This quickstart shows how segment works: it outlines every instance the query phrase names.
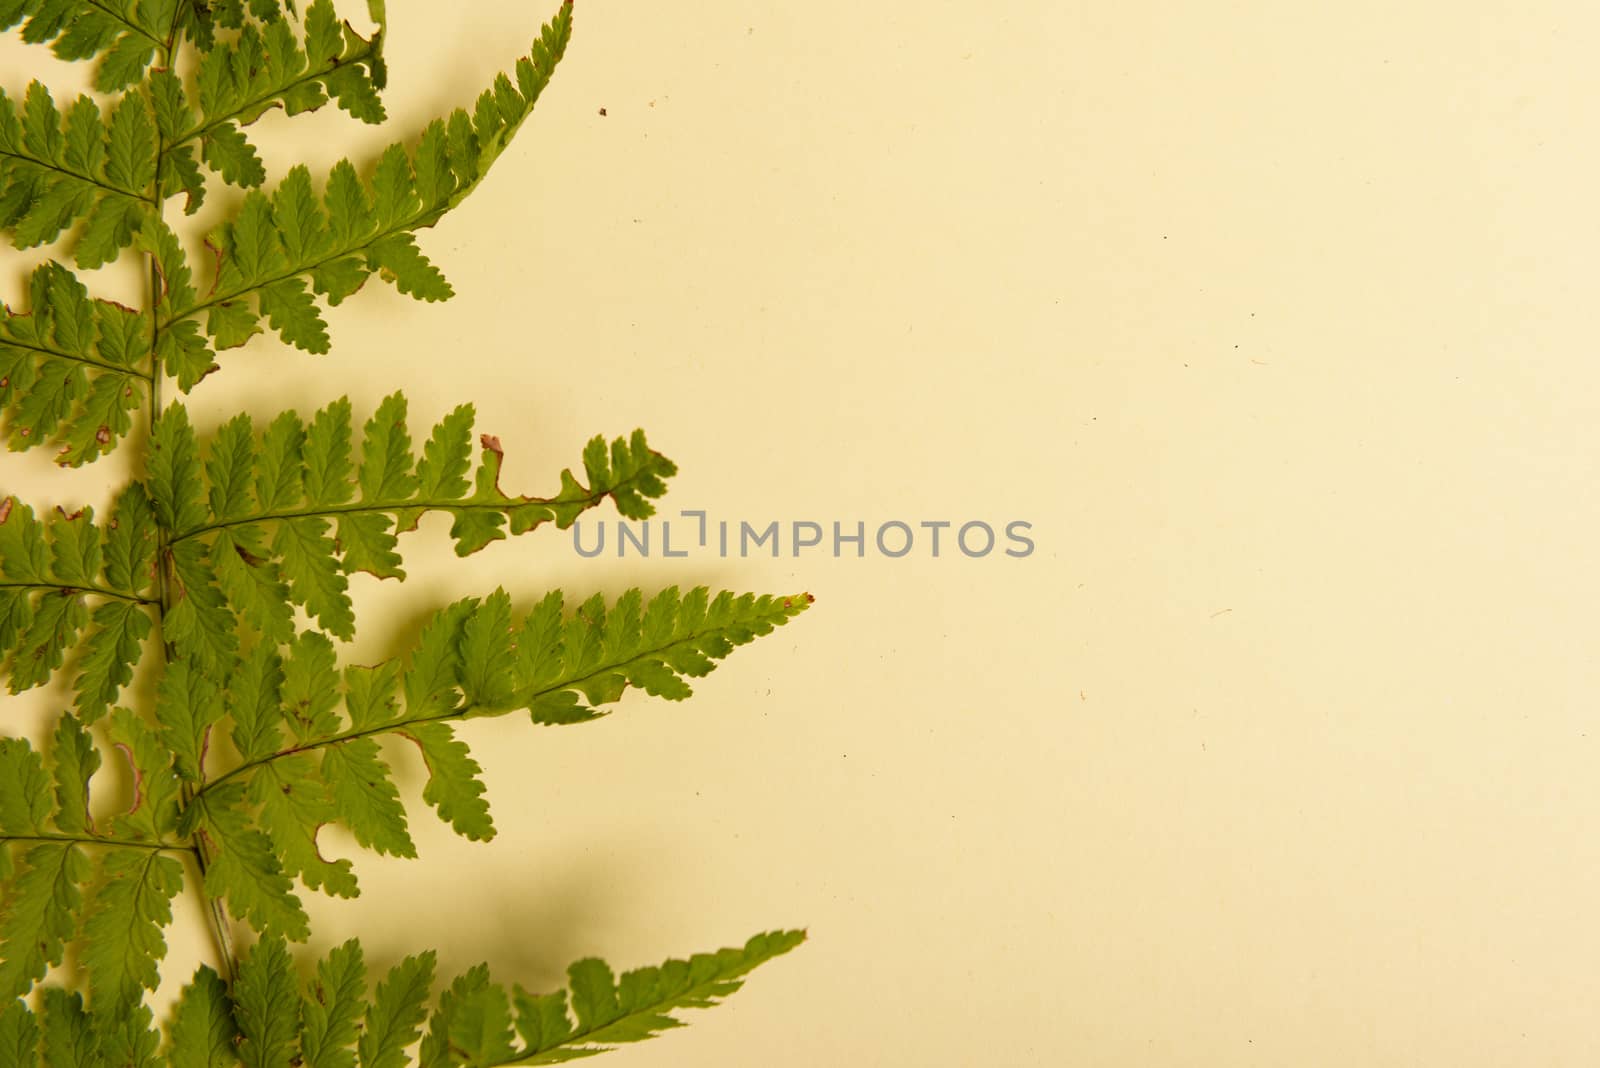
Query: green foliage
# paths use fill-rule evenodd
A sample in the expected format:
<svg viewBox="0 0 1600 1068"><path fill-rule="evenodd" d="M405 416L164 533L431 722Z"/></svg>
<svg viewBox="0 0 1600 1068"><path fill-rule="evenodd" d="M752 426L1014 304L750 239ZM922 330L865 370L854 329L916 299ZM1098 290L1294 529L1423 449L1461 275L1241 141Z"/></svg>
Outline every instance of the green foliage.
<svg viewBox="0 0 1600 1068"><path fill-rule="evenodd" d="M96 524L91 508L69 515L59 510L40 522L30 506L10 497L0 500L0 650L12 694L47 683L73 654L76 660L75 704L91 722L111 706L131 679L158 606L152 581L158 534L149 500L142 486L133 484L118 495L109 525Z"/></svg>
<svg viewBox="0 0 1600 1068"><path fill-rule="evenodd" d="M474 102L381 152L370 170L343 160L321 181L299 166L274 180L245 132L268 109L296 115L333 102L360 122L384 121L383 0L368 0L378 33L363 38L324 0L300 10L285 0L0 0L0 22L67 59L93 59L101 101L82 96L62 105L42 83L0 87L0 227L18 249L52 245L86 271L133 254L146 257L151 289L141 309L96 298L63 262L49 261L31 274L22 310L0 309L0 412L10 449L52 446L61 465L85 465L131 440L142 452L107 512L46 510L0 494L0 671L12 693L49 686L70 697L45 741L0 736L0 1065L337 1068L554 1063L588 1056L678 1026L677 1010L710 1005L737 989L748 970L800 943L800 932L759 935L744 946L617 975L597 959L572 965L568 990L538 996L496 983L482 965L434 991L435 955L423 951L390 968L371 991L361 946L347 941L302 975L288 947L312 935L299 887L348 898L360 893L353 861L323 852L320 831L337 824L365 851L416 857L402 784L419 779L421 800L459 835L485 841L496 833L470 720L522 711L537 726L573 725L605 715L629 689L677 702L724 657L804 611L811 598L667 590L571 600L554 590L518 604L506 590L460 599L428 615L403 654L372 664L348 664L339 647L357 632L351 575L404 579L399 537L438 512L459 556L549 525L561 529L608 501L623 518L646 519L677 469L638 432L592 440L542 497L504 492L500 439L474 433L474 407L458 405L416 442L398 391L359 422L349 398L259 421L244 412L201 434L182 403L158 403L169 379L186 392L218 368L217 355L269 330L310 353L331 347L326 314L377 274L416 299L445 300L452 290L415 240L479 185L543 92L570 39L571 5L565 3L519 62ZM151 1007L177 898L188 888L212 912L220 970L202 964L160 1028ZM190 213L218 181L242 189L196 267L163 211L180 192ZM240 959L231 950L235 922L254 933L254 948Z"/></svg>
<svg viewBox="0 0 1600 1068"><path fill-rule="evenodd" d="M90 299L85 288L71 272L51 262L35 271L30 280L30 309L24 313L0 307L0 412L4 413L9 449L18 451L53 443L59 445L57 462L75 467L110 450L132 427L131 415L143 402L151 386L149 324L133 310L105 300Z"/></svg>
<svg viewBox="0 0 1600 1068"><path fill-rule="evenodd" d="M406 398L396 392L365 423L357 446L351 404L344 397L305 420L292 411L279 414L259 434L246 413L222 425L203 452L182 405L170 405L156 423L149 492L157 501L173 501L173 513L163 517L170 531L179 631L172 636L182 653L215 666L228 650L216 648L215 633L232 633L235 615L271 641L287 641L293 629L292 607L301 605L325 632L349 640L355 628L346 575L362 570L382 578L404 578L396 535L413 529L427 511L448 513L457 554L465 556L511 534L523 534L552 522L565 529L585 510L612 499L623 516L648 517L676 466L648 447L642 430L610 443L595 437L583 454L586 485L564 469L557 492L548 497L508 496L497 485L503 456L496 438L482 437L476 472L472 473L472 405L459 406L433 429L420 458L414 455L406 419Z"/></svg>
<svg viewBox="0 0 1600 1068"><path fill-rule="evenodd" d="M121 1008L157 984L157 967L166 950L161 932L172 920L170 903L182 887L183 869L177 858L190 850L173 839L178 824L179 784L170 759L146 724L123 708L111 716L105 736L126 761L138 786L127 810L90 819L90 782L101 766L101 756L80 718L63 715L45 753L36 752L25 739L0 738L0 832L5 844L0 870L6 874L0 937L0 1000L23 996L50 967L61 965L68 945L78 946L78 962L85 974L92 1004Z"/></svg>
<svg viewBox="0 0 1600 1068"><path fill-rule="evenodd" d="M359 892L348 861L327 861L317 848L316 833L324 825L340 823L367 849L399 856L415 856L405 811L379 741L389 735L411 740L423 758L427 779L421 795L458 834L483 841L495 834L478 765L453 729L460 720L524 710L539 724L572 724L595 718L630 686L676 701L690 695L689 678L708 675L716 660L805 610L807 597L710 596L703 586L683 595L671 587L646 601L636 589L625 594L609 609L598 595L566 614L560 592L548 594L517 620L506 592L461 600L432 616L406 659L338 669L331 641L317 633L300 634L282 651L263 644L239 663L224 695L179 664L169 666L158 695L156 719L194 798L185 814L220 852L207 877L211 892L256 929L298 940L307 930L304 911L288 887L288 878L341 897ZM210 775L200 756L212 718L224 708L233 725L231 740L240 758Z"/></svg>
<svg viewBox="0 0 1600 1068"><path fill-rule="evenodd" d="M485 964L469 970L444 987L430 1012L436 960L431 952L405 958L386 972L369 996L367 967L360 943L353 939L333 949L303 981L281 939L264 938L242 962L231 992L216 971L202 965L181 994L164 1044L144 1014L122 1019L85 1007L78 996L48 989L38 1016L22 1001L11 1001L0 1014L0 1054L14 1066L152 1063L126 1054L133 1049L152 1059L159 1048L171 1068L404 1068L406 1049L420 1042L420 1068L548 1065L588 1057L683 1025L678 1012L712 1006L739 989L750 970L798 946L806 937L802 930L757 934L744 945L629 971L618 977L604 961L591 958L570 965L567 988L542 995L494 982Z"/></svg>
<svg viewBox="0 0 1600 1068"><path fill-rule="evenodd" d="M21 101L13 101L0 88L0 157L6 164L0 175L0 229L11 231L16 248L29 248L54 241L63 231L83 222L82 231L71 242L78 267L91 268L110 262L130 242L154 204L149 189L155 177L157 160L156 127L143 94L127 93L109 115L87 96L80 96L62 113L43 84L33 81Z"/></svg>

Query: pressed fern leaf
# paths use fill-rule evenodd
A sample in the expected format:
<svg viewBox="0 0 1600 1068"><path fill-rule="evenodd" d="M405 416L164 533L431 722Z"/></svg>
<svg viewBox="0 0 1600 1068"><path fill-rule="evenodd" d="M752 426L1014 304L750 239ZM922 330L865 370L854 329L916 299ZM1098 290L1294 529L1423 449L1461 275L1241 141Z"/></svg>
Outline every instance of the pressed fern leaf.
<svg viewBox="0 0 1600 1068"><path fill-rule="evenodd" d="M104 523L88 510L45 514L0 494L0 673L16 693L68 673L75 703L42 746L0 736L0 1064L132 1068L387 1068L561 1063L677 1027L676 1010L716 1003L754 966L799 944L800 932L762 934L743 946L617 976L597 959L572 965L570 990L540 997L495 983L484 965L461 975L429 1010L436 958L427 952L396 964L370 994L360 944L338 946L303 983L286 946L311 934L295 883L341 897L358 893L352 861L322 855L318 830L338 822L367 850L404 857L417 853L381 740L393 735L417 745L427 770L421 796L460 835L485 840L494 834L479 767L455 726L466 719L527 709L537 725L594 719L631 686L676 701L723 656L802 612L811 598L630 590L610 605L597 595L569 612L559 591L518 613L505 591L457 602L427 620L410 655L369 666L340 665L334 641L354 636L349 573L403 578L397 539L429 512L445 512L460 556L550 522L563 529L609 497L625 518L648 518L674 469L643 437L594 438L549 498L504 494L499 440L473 436L471 405L455 408L416 450L397 393L358 428L346 398L306 419L287 411L258 428L243 414L201 442L181 404L152 413L144 480L123 490ZM72 271L52 262L32 274L26 311L0 310L0 409L12 450L54 444L60 464L79 465L114 449L167 375L186 391L216 368L216 354L268 330L312 353L330 347L322 305L337 306L376 273L417 299L445 300L452 289L415 240L476 187L536 104L571 36L569 0L517 64L474 103L385 151L368 177L345 160L321 182L297 166L267 192L267 170L244 131L269 109L297 115L331 101L363 122L382 122L384 0L367 0L377 33L364 38L320 0L299 14L292 0L0 0L0 24L68 59L97 58L96 88L120 96L58 103L41 83L0 99L0 228L19 249L60 242L81 270L108 265L130 246L151 259L150 304L141 313L91 296ZM182 993L163 1040L143 999L155 987L187 853L214 912L229 981L203 966ZM161 206L181 192L192 214L206 193L207 172L246 191L211 238L204 272L193 269ZM155 630L159 618L161 659L149 718L116 706ZM116 811L89 799L103 761L127 766L127 798ZM261 936L235 971L223 908ZM77 989L35 988L55 968ZM297 606L317 629L296 629Z"/></svg>
<svg viewBox="0 0 1600 1068"><path fill-rule="evenodd" d="M216 276L204 296L194 290L175 244L164 256L154 235L144 245L162 261L167 282L157 307L159 329L184 334L174 370L186 390L212 365L211 350L241 345L266 325L286 342L313 353L325 353L331 345L316 295L336 306L377 272L403 292L423 300L443 300L453 293L448 283L417 246L413 232L432 225L474 189L535 105L561 57L570 35L570 2L542 31L529 56L516 63L515 80L502 74L471 111L461 110L426 127L413 151L398 143L383 153L370 180L363 180L347 160L333 167L319 198L306 167L294 167L271 194L252 189L236 213L210 237L216 260ZM257 167L242 149L228 149L217 165L231 168L241 185L258 184ZM174 271L185 275L183 286L170 283ZM206 342L192 323L202 323Z"/></svg>
<svg viewBox="0 0 1600 1068"><path fill-rule="evenodd" d="M75 466L94 459L113 448L132 426L131 413L143 404L151 386L149 326L136 312L113 302L90 298L86 289L70 271L52 262L39 267L30 277L30 311L23 313L0 307L0 411L4 412L9 449L17 451L55 443L60 464Z"/></svg>
<svg viewBox="0 0 1600 1068"><path fill-rule="evenodd" d="M0 737L0 887L0 1000L25 995L51 966L61 965L68 945L78 945L78 964L87 975L91 1004L119 1012L138 1004L144 992L157 987L157 967L166 949L161 932L171 921L171 901L182 887L183 868L176 856L192 851L173 839L178 824L179 782L159 741L138 717L120 708L108 719L107 736L134 774L133 801L127 810L98 821L91 818L88 791L102 758L80 718L62 715L47 750L41 754L22 739Z"/></svg>
<svg viewBox="0 0 1600 1068"><path fill-rule="evenodd" d="M159 185L163 198L181 191L188 195L187 211L198 210L206 191L194 155L227 182L251 189L266 180L264 165L242 130L272 108L282 108L289 116L317 109L331 98L353 116L367 123L381 123L386 116L378 94L384 79L380 33L367 40L339 20L331 0L317 0L306 10L303 42L287 20L274 19L262 27L245 20L239 34L202 52L193 95L187 92L179 78L169 70L152 72L149 89L164 147Z"/></svg>
<svg viewBox="0 0 1600 1068"><path fill-rule="evenodd" d="M595 1055L682 1026L680 1011L713 1006L739 990L752 970L803 943L803 930L757 934L743 945L616 974L601 959L585 959L568 968L568 988L540 996L495 982L484 965L471 969L442 990L436 1007L428 1010L436 964L432 951L403 959L386 973L369 996L366 965L360 943L353 939L333 949L303 982L281 938L264 937L241 963L232 993L213 969L203 965L178 997L164 1047L143 1007L119 1014L85 1004L80 996L52 987L43 989L37 1016L24 1001L11 1000L0 1011L0 1062L11 1068L91 1068L161 1064L169 1068L359 1068L489 1068L562 1063Z"/></svg>
<svg viewBox="0 0 1600 1068"><path fill-rule="evenodd" d="M141 485L126 489L115 502L110 524L96 524L90 508L69 516L59 510L40 522L31 507L10 497L0 500L0 656L12 694L46 683L76 653L75 705L90 722L104 713L129 681L149 631L155 606L153 580L156 533L152 510Z"/></svg>
<svg viewBox="0 0 1600 1068"><path fill-rule="evenodd" d="M645 519L676 469L670 460L650 449L641 430L609 443L595 437L583 453L586 485L563 469L558 492L549 497L509 496L498 485L503 453L496 438L482 436L475 474L472 470L472 405L460 405L435 427L418 458L406 424L407 400L396 392L365 423L357 443L350 401L342 398L304 421L295 412L283 412L258 433L246 414L225 423L210 442L204 458L183 406L171 404L156 423L149 488L168 531L177 600L168 612L168 635L184 651L214 665L230 651L217 636L230 630L230 609L273 642L286 642L292 632L292 605L302 605L323 630L349 640L355 625L345 575L362 570L384 578L403 578L396 534L414 529L426 511L447 512L458 555L469 555L493 541L553 523L566 529L581 512L610 499L626 518Z"/></svg>
<svg viewBox="0 0 1600 1068"><path fill-rule="evenodd" d="M28 248L54 241L64 231L84 223L72 246L78 267L93 268L109 262L130 243L154 203L152 187L157 165L156 126L143 93L126 93L108 115L89 97L80 96L63 112L58 110L47 88L35 80L20 101L14 101L0 89L0 229L11 231L16 248Z"/></svg>
<svg viewBox="0 0 1600 1068"><path fill-rule="evenodd" d="M711 1007L738 990L751 970L804 942L804 931L782 931L755 935L740 948L727 948L624 973L617 981L604 961L589 959L575 963L569 970L569 990L550 995L531 996L520 988L515 989L516 1030L521 1043L512 1060L486 1063L532 1065L560 1063L650 1038L683 1023L672 1014L682 1009ZM441 1058L433 1064L458 1063ZM480 994L480 1001L493 1000Z"/></svg>
<svg viewBox="0 0 1600 1068"><path fill-rule="evenodd" d="M206 887L257 930L304 938L305 913L289 890L288 877L335 895L354 896L357 888L347 861L327 861L314 839L320 825L341 822L364 848L400 856L416 855L399 795L377 741L386 734L407 738L419 748L429 773L422 796L458 834L483 841L495 834L478 765L452 725L467 718L529 710L535 723L568 724L594 718L630 686L676 701L691 694L687 678L703 676L735 648L771 631L806 608L811 598L717 594L700 587L681 595L674 586L646 600L634 589L609 607L596 595L567 615L560 592L549 594L518 620L504 591L451 604L426 623L407 662L338 668L331 642L318 633L299 635L284 652L263 644L239 660L220 702L209 689L194 697L191 682L161 686L157 710L163 735L194 795L181 832L199 831L224 857L209 868ZM225 706L239 760L212 778L193 754L201 754L215 714L195 712Z"/></svg>

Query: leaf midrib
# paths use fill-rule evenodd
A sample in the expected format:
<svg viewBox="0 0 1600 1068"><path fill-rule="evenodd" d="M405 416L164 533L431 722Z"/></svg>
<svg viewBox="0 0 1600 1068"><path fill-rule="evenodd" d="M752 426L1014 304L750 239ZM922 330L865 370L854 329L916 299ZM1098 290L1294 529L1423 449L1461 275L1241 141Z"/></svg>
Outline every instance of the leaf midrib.
<svg viewBox="0 0 1600 1068"><path fill-rule="evenodd" d="M522 507L551 507L555 505L582 505L586 510L620 489L629 488L652 471L642 470L602 490L593 490L583 497L567 499L559 498L515 497L500 501L486 501L470 498L361 502L340 505L278 510L192 527L171 537L174 543L229 528L257 523L306 518L359 514L395 513L414 510L431 511L490 511L505 512Z"/></svg>
<svg viewBox="0 0 1600 1068"><path fill-rule="evenodd" d="M0 157L15 159L45 169L50 170L77 181L97 187L110 194L150 206L155 206L156 200L151 195L110 184L106 181L31 155L8 150L0 149Z"/></svg>

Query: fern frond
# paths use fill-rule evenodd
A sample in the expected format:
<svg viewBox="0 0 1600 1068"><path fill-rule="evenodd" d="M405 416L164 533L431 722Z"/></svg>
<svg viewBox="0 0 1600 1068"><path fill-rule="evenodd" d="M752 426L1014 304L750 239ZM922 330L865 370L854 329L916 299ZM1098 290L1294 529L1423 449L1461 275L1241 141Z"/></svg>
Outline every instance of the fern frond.
<svg viewBox="0 0 1600 1068"><path fill-rule="evenodd" d="M426 623L407 662L337 669L331 643L319 634L301 635L283 653L261 644L238 663L224 698L240 760L212 780L186 756L177 761L196 798L185 817L237 863L208 871L208 887L256 929L303 937L304 911L288 891L287 878L346 897L357 892L347 861L325 861L316 848L317 828L338 821L366 848L399 856L415 856L404 809L377 742L384 735L404 736L418 746L428 770L422 798L462 836L485 841L495 834L477 762L452 729L455 721L528 709L535 723L566 724L595 718L631 685L675 701L691 694L686 678L704 676L733 649L771 631L808 607L811 598L717 594L700 587L681 595L674 586L646 600L633 589L609 607L596 595L567 616L560 592L549 594L518 621L504 592L451 604ZM194 752L210 723L200 724L180 701L158 703L163 730L178 753ZM269 915L266 905L283 899L294 903L285 911ZM208 691L201 698L209 708L218 703Z"/></svg>
<svg viewBox="0 0 1600 1068"><path fill-rule="evenodd" d="M417 1046L417 1068L501 1068L562 1063L603 1053L683 1026L682 1010L712 1007L741 989L751 971L804 943L805 931L776 931L753 936L742 945L615 974L604 961L590 957L570 965L565 989L540 996L495 982L484 964L474 967L449 984L429 1011L437 957L430 951L405 958L388 971L369 996L365 958L359 940L346 941L321 960L308 982L302 979L282 938L265 936L241 962L232 990L209 966L201 966L175 1003L164 1050L143 1005L120 1010L85 1003L80 995L50 986L42 990L37 1014L24 1000L9 999L0 1012L0 1062L11 1068L101 1068L105 1065L201 1068L408 1068L407 1050Z"/></svg>
<svg viewBox="0 0 1600 1068"><path fill-rule="evenodd" d="M0 1062L11 1068L157 1068L160 1039L153 1026L153 1013L142 1004L119 1009L86 1009L81 994L53 987L42 990L37 1016L23 1001L14 1001L0 1011Z"/></svg>
<svg viewBox="0 0 1600 1068"><path fill-rule="evenodd" d="M258 434L246 414L231 420L211 440L202 466L198 441L180 404L169 405L157 422L149 488L170 535L173 566L188 569L178 580L179 633L168 635L188 649L186 619L191 610L211 620L197 637L215 646L215 627L226 627L224 604L274 643L287 641L292 631L291 605L303 605L321 628L348 641L355 628L346 575L363 570L382 578L403 577L396 535L415 529L421 515L431 511L448 513L457 554L465 556L500 538L529 532L549 522L566 529L581 512L611 499L626 518L647 518L676 468L669 459L650 449L642 431L609 443L595 437L583 452L586 485L563 469L558 492L549 497L509 496L497 485L503 457L497 438L482 436L476 472L472 472L473 406L460 405L435 427L418 458L406 424L407 400L398 392L385 399L364 426L357 445L351 404L343 397L304 422L295 412L283 412Z"/></svg>
<svg viewBox="0 0 1600 1068"><path fill-rule="evenodd" d="M0 411L4 412L9 449L19 451L51 443L58 445L58 463L75 467L108 452L132 427L131 413L144 402L150 388L148 327L133 310L109 301L91 298L73 273L52 262L39 267L30 278L30 310L24 314L0 306Z"/></svg>
<svg viewBox="0 0 1600 1068"><path fill-rule="evenodd" d="M130 242L154 204L152 189L157 160L156 128L143 93L127 92L108 116L89 98L81 95L61 114L46 87L37 81L30 84L19 106L0 88L0 229L12 231L15 247L25 249L52 242L64 231L84 223L72 246L78 267L89 269L108 263Z"/></svg>
<svg viewBox="0 0 1600 1068"><path fill-rule="evenodd" d="M194 0L0 0L0 31L22 24L22 39L30 43L51 43L53 52L63 60L99 59L94 81L96 90L108 93L137 83L158 54L167 48L180 3L187 6Z"/></svg>
<svg viewBox="0 0 1600 1068"><path fill-rule="evenodd" d="M127 487L114 504L111 523L98 526L90 508L70 515L59 510L42 523L30 507L9 496L0 501L0 654L12 694L47 683L76 652L75 706L90 722L104 713L129 681L150 630L155 603L151 590L156 534L153 516L142 486Z"/></svg>
<svg viewBox="0 0 1600 1068"><path fill-rule="evenodd" d="M805 941L805 931L780 931L755 935L739 948L727 948L624 973L617 981L604 961L589 959L575 963L569 970L569 989L555 994L537 996L515 989L516 1029L522 1044L509 1061L492 1061L487 1063L527 1065L554 1064L613 1049L622 1044L642 1041L684 1024L672 1014L684 1009L711 1007L740 989L749 971L793 949ZM453 1063L446 1059L432 1062L441 1065Z"/></svg>
<svg viewBox="0 0 1600 1068"><path fill-rule="evenodd" d="M24 739L0 738L0 955L0 1000L25 995L49 967L61 964L68 946L76 943L93 1005L120 1010L133 1006L158 983L157 966L166 951L161 931L172 922L171 901L181 889L184 867L173 855L192 851L171 839L177 828L178 788L169 760L142 721L121 709L110 718L107 736L128 761L135 781L132 807L96 825L89 815L89 790L102 761L81 720L63 714L46 753L40 754Z"/></svg>
<svg viewBox="0 0 1600 1068"><path fill-rule="evenodd" d="M272 108L282 108L289 116L316 109L332 98L351 115L367 123L380 123L386 116L377 94L383 83L380 34L366 40L338 18L331 0L316 0L306 11L304 41L285 19L273 19L263 27L243 21L241 32L229 42L218 42L202 54L196 78L197 92L191 100L178 76L167 70L152 73L150 88L164 149L159 187L163 198L181 191L188 194L187 212L198 210L205 192L194 154L225 181L246 188L258 187L266 178L265 166L241 130Z"/></svg>
<svg viewBox="0 0 1600 1068"><path fill-rule="evenodd" d="M383 153L370 180L363 180L348 160L335 165L319 198L305 166L293 168L270 196L252 189L235 215L211 236L217 268L210 290L202 296L190 289L162 301L158 311L161 330L198 329L187 325L204 315L205 352L188 355L179 385L187 390L212 362L210 346L223 350L243 343L267 325L286 342L316 354L329 351L328 329L314 297L336 305L359 289L374 272L393 282L401 292L429 301L451 296L449 284L415 244L414 232L432 225L476 187L534 106L561 57L570 35L571 2L544 28L530 55L517 63L515 80L502 74L471 111L461 110L426 127L413 151L398 143ZM256 168L238 148L224 151L241 184L255 184Z"/></svg>

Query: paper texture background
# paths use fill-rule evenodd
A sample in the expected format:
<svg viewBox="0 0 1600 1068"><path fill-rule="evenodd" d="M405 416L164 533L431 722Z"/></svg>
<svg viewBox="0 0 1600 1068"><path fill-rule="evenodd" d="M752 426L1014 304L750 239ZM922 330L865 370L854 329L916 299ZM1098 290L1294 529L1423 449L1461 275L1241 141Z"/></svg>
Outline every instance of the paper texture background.
<svg viewBox="0 0 1600 1068"><path fill-rule="evenodd" d="M1600 1056L1600 796L1594 557L1600 511L1594 189L1600 187L1593 5L1216 3L633 4L586 0L551 90L480 192L421 240L459 295L428 308L377 284L329 315L335 353L316 359L259 339L189 398L199 424L351 396L362 419L390 389L408 391L415 433L464 400L507 448L505 487L547 493L590 435L642 428L682 469L663 505L737 523L1030 522L1032 556L868 556L785 555L579 558L568 535L545 531L458 562L437 519L408 543L406 586L357 577L358 662L393 653L426 609L503 584L524 604L556 584L576 594L676 583L816 594L812 612L732 658L681 707L633 696L601 724L534 732L520 716L469 725L501 833L489 846L457 840L415 799L420 768L398 748L422 861L358 860L359 902L313 901L317 950L360 933L375 964L436 945L446 974L487 959L500 977L538 987L588 953L625 967L799 925L812 940L686 1030L612 1056L616 1065L1580 1065ZM371 153L473 95L524 51L551 5L390 3L391 126L373 131L330 109L311 120L268 116L254 130L272 169ZM40 504L104 503L117 460L61 475L42 456L4 456L4 485ZM65 89L82 75L8 36L0 53L8 93L34 72ZM180 981L207 950L194 914L181 912L166 975ZM7 699L6 729L42 722L63 692ZM6 300L37 256L6 253ZM95 285L136 297L134 278L112 274Z"/></svg>

